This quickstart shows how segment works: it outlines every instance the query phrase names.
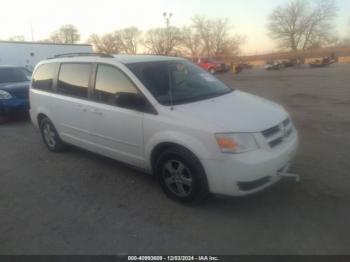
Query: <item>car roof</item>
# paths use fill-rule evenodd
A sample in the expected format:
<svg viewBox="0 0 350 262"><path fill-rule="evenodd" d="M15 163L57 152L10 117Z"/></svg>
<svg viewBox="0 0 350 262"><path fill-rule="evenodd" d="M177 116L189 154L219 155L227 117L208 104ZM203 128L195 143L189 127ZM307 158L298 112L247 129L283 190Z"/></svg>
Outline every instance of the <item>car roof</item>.
<svg viewBox="0 0 350 262"><path fill-rule="evenodd" d="M10 65L0 65L0 69L4 69L15 68L23 68L25 67Z"/></svg>
<svg viewBox="0 0 350 262"><path fill-rule="evenodd" d="M51 62L102 62L107 63L112 61L116 61L125 64L139 63L148 62L174 61L182 61L186 59L175 57L168 56L152 55L127 55L121 54L119 55L115 55L111 56L105 55L98 56L100 55L93 56L95 55L76 55L57 57L43 61L42 63Z"/></svg>
<svg viewBox="0 0 350 262"><path fill-rule="evenodd" d="M126 64L135 63L150 62L176 60L183 60L183 58L167 56L149 55L115 55L114 58L118 60L120 62Z"/></svg>

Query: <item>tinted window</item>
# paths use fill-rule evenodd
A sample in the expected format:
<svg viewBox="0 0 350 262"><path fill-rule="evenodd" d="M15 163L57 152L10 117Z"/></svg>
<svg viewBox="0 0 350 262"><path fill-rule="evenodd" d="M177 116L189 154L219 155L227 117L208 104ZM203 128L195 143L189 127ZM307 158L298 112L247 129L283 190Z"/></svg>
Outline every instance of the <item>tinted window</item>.
<svg viewBox="0 0 350 262"><path fill-rule="evenodd" d="M187 103L211 98L223 95L232 92L232 89L207 72L203 70L191 63L184 61L169 61L165 62L152 62L129 64L128 67L133 72L160 103L166 105Z"/></svg>
<svg viewBox="0 0 350 262"><path fill-rule="evenodd" d="M35 72L33 76L33 78L32 87L36 89L45 90L52 90L53 83L57 70L58 63L50 63L48 64L44 64L39 67L38 68ZM23 68L22 71L23 73Z"/></svg>
<svg viewBox="0 0 350 262"><path fill-rule="evenodd" d="M61 64L57 87L57 91L60 93L76 97L87 98L88 96L88 89L90 76L92 67L91 64L75 64Z"/></svg>
<svg viewBox="0 0 350 262"><path fill-rule="evenodd" d="M95 98L101 102L110 104L115 105L115 100L116 94L121 93L134 93L134 94L138 93L137 90L131 81L119 70L113 67L104 65L99 65L97 71L95 89Z"/></svg>
<svg viewBox="0 0 350 262"><path fill-rule="evenodd" d="M25 74L18 68L0 68L0 83L20 82L27 81L29 81L28 80Z"/></svg>

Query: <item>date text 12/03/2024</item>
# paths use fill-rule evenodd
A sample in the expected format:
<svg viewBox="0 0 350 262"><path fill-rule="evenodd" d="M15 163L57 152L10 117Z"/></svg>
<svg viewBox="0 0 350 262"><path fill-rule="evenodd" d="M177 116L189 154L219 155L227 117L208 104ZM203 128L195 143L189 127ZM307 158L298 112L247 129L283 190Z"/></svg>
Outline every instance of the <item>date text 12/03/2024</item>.
<svg viewBox="0 0 350 262"><path fill-rule="evenodd" d="M220 261L219 257L215 256L128 256L128 261Z"/></svg>

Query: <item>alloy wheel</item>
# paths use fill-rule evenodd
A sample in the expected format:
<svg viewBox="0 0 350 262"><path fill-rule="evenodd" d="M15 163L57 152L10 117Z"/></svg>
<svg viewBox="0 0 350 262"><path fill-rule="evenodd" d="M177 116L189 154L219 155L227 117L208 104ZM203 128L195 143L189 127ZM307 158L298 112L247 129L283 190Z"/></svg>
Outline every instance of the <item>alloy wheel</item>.
<svg viewBox="0 0 350 262"><path fill-rule="evenodd" d="M180 197L185 197L189 196L192 192L193 188L193 177L189 168L182 162L178 160L169 160L163 165L162 172L162 176L167 187L172 193Z"/></svg>
<svg viewBox="0 0 350 262"><path fill-rule="evenodd" d="M43 130L44 138L47 144L50 148L54 148L56 144L55 133L50 124L49 123L45 123L43 127Z"/></svg>

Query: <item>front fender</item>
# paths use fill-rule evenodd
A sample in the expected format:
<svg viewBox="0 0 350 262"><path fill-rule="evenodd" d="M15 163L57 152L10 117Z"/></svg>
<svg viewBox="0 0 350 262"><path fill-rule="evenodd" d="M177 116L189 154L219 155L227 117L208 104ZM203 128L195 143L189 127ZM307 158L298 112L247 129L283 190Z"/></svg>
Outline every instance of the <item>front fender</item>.
<svg viewBox="0 0 350 262"><path fill-rule="evenodd" d="M158 145L164 143L173 143L188 149L200 160L202 159L206 159L210 158L210 153L202 142L198 139L184 133L177 131L173 131L167 130L169 131L164 131L158 132L154 134L148 139L146 145L145 143L145 147L146 165L147 169L151 170L151 157L153 149Z"/></svg>

